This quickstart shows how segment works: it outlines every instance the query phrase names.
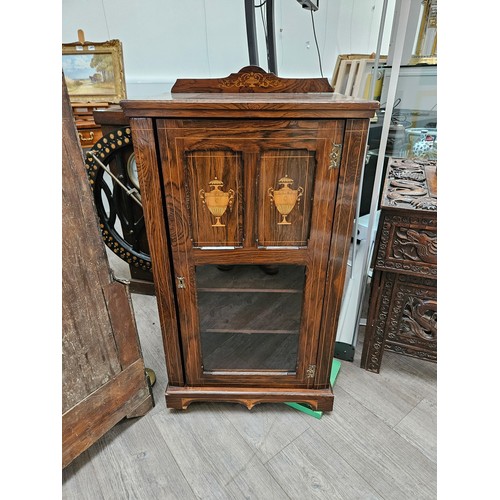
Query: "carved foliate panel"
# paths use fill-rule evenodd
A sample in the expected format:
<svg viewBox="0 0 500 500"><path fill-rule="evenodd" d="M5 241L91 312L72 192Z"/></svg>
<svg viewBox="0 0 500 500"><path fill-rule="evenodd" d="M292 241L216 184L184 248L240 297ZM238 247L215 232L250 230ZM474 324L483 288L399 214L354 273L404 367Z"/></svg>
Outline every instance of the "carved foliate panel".
<svg viewBox="0 0 500 500"><path fill-rule="evenodd" d="M437 273L437 162L428 160L402 159L390 159L388 166L381 204L382 213L378 231L378 239L374 264L377 269L401 272L416 275L435 277Z"/></svg>
<svg viewBox="0 0 500 500"><path fill-rule="evenodd" d="M430 360L437 360L437 300L436 281L430 279L387 273L386 280L395 279L393 299L387 322L386 349L397 352Z"/></svg>
<svg viewBox="0 0 500 500"><path fill-rule="evenodd" d="M433 212L437 211L437 162L430 160L402 159L391 159L388 165L381 207L390 207L403 208L409 210L413 210Z"/></svg>
<svg viewBox="0 0 500 500"><path fill-rule="evenodd" d="M375 318L373 325L369 325L363 353L365 364L364 368L370 371L378 372L381 364L383 352L387 350L410 356L433 361L437 360L437 299L436 280L395 273L383 272L378 297L371 297L371 308L378 306L376 311L370 311L370 316Z"/></svg>
<svg viewBox="0 0 500 500"><path fill-rule="evenodd" d="M259 166L258 197L258 216L257 229L259 246L306 246L309 236L314 184L313 180L316 166L315 153L305 150L270 150L262 153Z"/></svg>
<svg viewBox="0 0 500 500"><path fill-rule="evenodd" d="M394 215L383 213L379 226L379 238L376 252L375 265L376 269L395 271L424 276L436 276L437 272L437 220L435 216L426 217L407 215Z"/></svg>
<svg viewBox="0 0 500 500"><path fill-rule="evenodd" d="M242 195L242 161L241 154L230 151L190 151L185 156L187 205L189 209L192 241L194 247L217 246L241 246L243 238Z"/></svg>
<svg viewBox="0 0 500 500"><path fill-rule="evenodd" d="M366 331L362 357L363 362L362 367L370 371L379 372L385 345L385 336L387 321L391 304L391 298L394 282L389 279L383 282L379 291L380 297L376 296L374 289L370 298L370 310L369 314L371 318L373 313L372 308L374 308L379 300L378 308L375 312L375 320L373 325L368 325Z"/></svg>

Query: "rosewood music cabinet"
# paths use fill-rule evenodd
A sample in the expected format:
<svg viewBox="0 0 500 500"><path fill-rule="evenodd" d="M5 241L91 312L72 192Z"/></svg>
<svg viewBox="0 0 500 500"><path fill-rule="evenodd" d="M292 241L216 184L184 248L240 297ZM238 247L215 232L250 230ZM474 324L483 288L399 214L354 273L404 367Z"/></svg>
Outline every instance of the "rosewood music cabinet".
<svg viewBox="0 0 500 500"><path fill-rule="evenodd" d="M360 367L379 374L384 350L432 361L437 361L437 167L436 160L394 159L389 160L381 202L381 211L374 252L374 269L371 286L370 302Z"/></svg>
<svg viewBox="0 0 500 500"><path fill-rule="evenodd" d="M323 91L303 92L299 80L282 79L250 66L224 79L177 81L171 93L160 99L121 101L131 125L163 337L169 383L166 392L167 408L185 409L194 401L222 401L242 403L249 408L264 402L294 402L306 404L316 410L330 411L334 401L329 379L360 175L364 159L369 120L378 106L378 102L358 100Z"/></svg>

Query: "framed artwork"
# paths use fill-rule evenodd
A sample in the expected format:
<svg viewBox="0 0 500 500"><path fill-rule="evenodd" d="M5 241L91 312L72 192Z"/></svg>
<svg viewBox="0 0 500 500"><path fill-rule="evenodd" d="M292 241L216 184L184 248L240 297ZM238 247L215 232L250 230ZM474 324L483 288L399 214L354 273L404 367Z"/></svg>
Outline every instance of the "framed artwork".
<svg viewBox="0 0 500 500"><path fill-rule="evenodd" d="M370 99L370 88L372 79L374 75L374 67L375 59L360 59L357 69L356 75L351 94L352 96L366 99ZM384 65L387 59L385 56L381 56L379 60L379 66L377 72L373 98L377 100L380 98L381 90L383 79L383 70L379 67Z"/></svg>
<svg viewBox="0 0 500 500"><path fill-rule="evenodd" d="M420 25L413 56L410 60L410 65L424 64L428 64L432 65L437 64L437 0L423 0L421 10Z"/></svg>
<svg viewBox="0 0 500 500"><path fill-rule="evenodd" d="M374 57L374 54L342 54L338 56L334 70L331 83L335 93L344 93L340 90L345 90L346 84L347 86L347 81L351 67L351 61L356 60L367 58Z"/></svg>
<svg viewBox="0 0 500 500"><path fill-rule="evenodd" d="M353 60L343 59L340 64L337 80L334 89L335 92L346 95L351 95L352 88L353 86L359 60Z"/></svg>
<svg viewBox="0 0 500 500"><path fill-rule="evenodd" d="M112 40L104 42L78 42L62 44L62 68L71 102L100 102L117 103L121 100L126 98L126 91L124 73L122 48L120 40Z"/></svg>
<svg viewBox="0 0 500 500"><path fill-rule="evenodd" d="M332 86L335 92L354 97L368 99L369 95L370 84L373 77L375 59L373 54L368 55L358 54L339 55L332 79ZM387 62L387 56L381 55L379 59L379 67L376 78L374 99L378 99L380 95L383 74L380 68Z"/></svg>

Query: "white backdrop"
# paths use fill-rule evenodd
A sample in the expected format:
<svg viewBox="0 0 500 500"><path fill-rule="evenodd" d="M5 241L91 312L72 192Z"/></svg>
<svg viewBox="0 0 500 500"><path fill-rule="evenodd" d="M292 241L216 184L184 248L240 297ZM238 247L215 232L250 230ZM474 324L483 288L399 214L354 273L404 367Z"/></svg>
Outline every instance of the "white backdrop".
<svg viewBox="0 0 500 500"><path fill-rule="evenodd" d="M62 0L62 43L76 42L78 28L83 30L87 41L100 42L118 38L123 44L125 76L128 98L139 98L166 92L177 78L226 76L249 64L244 7L244 0L85 0ZM316 33L322 61L323 76L331 79L338 54L375 52L383 0L320 0L318 11L314 13ZM285 77L321 77L310 13L294 0L275 0L275 28L277 75ZM259 50L259 66L268 70L261 9L257 8L255 12ZM389 6L382 53L387 53L394 1ZM254 0L257 6L265 0Z"/></svg>

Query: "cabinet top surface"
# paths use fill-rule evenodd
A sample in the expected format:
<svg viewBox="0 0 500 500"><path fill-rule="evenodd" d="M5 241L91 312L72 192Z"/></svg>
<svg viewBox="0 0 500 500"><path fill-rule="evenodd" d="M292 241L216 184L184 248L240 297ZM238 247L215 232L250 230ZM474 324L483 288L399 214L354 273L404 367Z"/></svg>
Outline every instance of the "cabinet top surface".
<svg viewBox="0 0 500 500"><path fill-rule="evenodd" d="M403 209L414 211L420 211L428 213L437 211L437 162L433 160L405 159L391 158L388 164L383 194L381 204L381 208L385 210Z"/></svg>
<svg viewBox="0 0 500 500"><path fill-rule="evenodd" d="M223 116L238 115L244 115L250 117L266 117L288 113L291 118L295 112L299 116L313 115L317 118L357 117L361 118L372 117L379 106L378 102L354 98L334 93L321 92L321 93L181 93L173 94L169 93L156 97L138 100L124 100L120 102L126 116L133 117L168 117L191 116L196 112L210 111L213 115L219 113Z"/></svg>

